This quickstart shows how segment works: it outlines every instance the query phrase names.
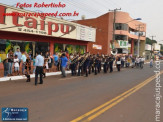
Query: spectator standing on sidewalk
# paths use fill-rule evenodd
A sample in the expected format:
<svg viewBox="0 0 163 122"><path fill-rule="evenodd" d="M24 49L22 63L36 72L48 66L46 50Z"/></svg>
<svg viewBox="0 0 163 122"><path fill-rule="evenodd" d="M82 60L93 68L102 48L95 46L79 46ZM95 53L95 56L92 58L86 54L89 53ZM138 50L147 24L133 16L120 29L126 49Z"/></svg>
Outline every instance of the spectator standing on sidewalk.
<svg viewBox="0 0 163 122"><path fill-rule="evenodd" d="M10 49L8 54L7 55L9 66L9 71L8 73L11 77L12 75L12 71L13 63L14 55L11 49Z"/></svg>
<svg viewBox="0 0 163 122"><path fill-rule="evenodd" d="M19 60L17 55L15 55L14 62L14 67L15 71L17 74L18 76L19 74Z"/></svg>
<svg viewBox="0 0 163 122"><path fill-rule="evenodd" d="M140 61L138 57L136 57L136 66L138 69Z"/></svg>
<svg viewBox="0 0 163 122"><path fill-rule="evenodd" d="M140 64L140 68L143 69L143 58L141 57L139 57Z"/></svg>
<svg viewBox="0 0 163 122"><path fill-rule="evenodd" d="M6 59L3 61L4 69L4 77L7 77L8 75L9 70L9 66L8 59Z"/></svg>
<svg viewBox="0 0 163 122"><path fill-rule="evenodd" d="M153 59L151 57L150 64L150 68L154 67L153 66Z"/></svg>
<svg viewBox="0 0 163 122"><path fill-rule="evenodd" d="M16 54L19 60L19 64L20 66L21 60L22 55L19 48L17 48L16 53L15 51L14 56L16 56Z"/></svg>
<svg viewBox="0 0 163 122"><path fill-rule="evenodd" d="M36 56L34 56L33 59L33 73L35 73L36 67L35 63L36 59Z"/></svg>
<svg viewBox="0 0 163 122"><path fill-rule="evenodd" d="M23 52L22 55L21 59L22 61L22 73L24 76L25 72L24 74L25 67L27 56L26 52Z"/></svg>
<svg viewBox="0 0 163 122"><path fill-rule="evenodd" d="M136 67L135 66L135 57L132 57L132 68Z"/></svg>
<svg viewBox="0 0 163 122"><path fill-rule="evenodd" d="M44 58L41 54L41 52L36 53L38 54L36 58L36 64L35 62L36 67L35 80L35 85L37 85L38 77L39 74L40 76L40 83L38 84L43 84L43 78L42 80L43 72Z"/></svg>
<svg viewBox="0 0 163 122"><path fill-rule="evenodd" d="M58 64L58 53L54 53L53 58L54 56L54 65L57 66Z"/></svg>
<svg viewBox="0 0 163 122"><path fill-rule="evenodd" d="M60 59L61 61L61 66L62 70L61 68L62 76L65 77L66 77L66 72L65 72L68 60L66 56L65 57L65 53L63 53Z"/></svg>
<svg viewBox="0 0 163 122"><path fill-rule="evenodd" d="M121 66L123 69L125 61L125 56L122 56L121 61Z"/></svg>

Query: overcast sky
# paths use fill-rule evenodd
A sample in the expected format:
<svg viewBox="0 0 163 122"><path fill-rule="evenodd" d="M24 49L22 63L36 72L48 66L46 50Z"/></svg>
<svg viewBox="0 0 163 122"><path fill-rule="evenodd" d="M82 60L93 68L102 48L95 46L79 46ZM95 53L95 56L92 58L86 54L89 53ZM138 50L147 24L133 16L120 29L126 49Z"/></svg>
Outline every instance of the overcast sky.
<svg viewBox="0 0 163 122"><path fill-rule="evenodd" d="M62 12L72 12L76 11L79 12L79 16L77 17L62 17L65 19L81 19L81 15L85 15L87 20L89 18L94 18L104 14L108 12L109 9L121 8L121 11L128 12L132 18L142 18L142 20L141 21L147 24L147 37L149 37L153 35L157 37L153 38L158 40L156 41L160 41L163 40L163 30L162 32L163 26L163 0L0 0L0 4L1 3L9 5L14 5L18 3L18 2L23 3L34 4L35 2L42 3L42 2L49 3L54 2L52 3L57 3L61 2L62 3L66 3L66 7L64 8L60 8L56 9L52 8L26 8L24 9L33 10L39 10L43 12L53 12L57 11L61 13Z"/></svg>

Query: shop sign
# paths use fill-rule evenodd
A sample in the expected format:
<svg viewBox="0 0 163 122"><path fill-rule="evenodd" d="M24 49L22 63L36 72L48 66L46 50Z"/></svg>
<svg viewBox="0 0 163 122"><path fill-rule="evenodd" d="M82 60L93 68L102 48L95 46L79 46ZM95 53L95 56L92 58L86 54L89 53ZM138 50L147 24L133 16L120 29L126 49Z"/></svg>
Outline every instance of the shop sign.
<svg viewBox="0 0 163 122"><path fill-rule="evenodd" d="M122 51L122 53L127 54L128 54L128 49L124 48Z"/></svg>
<svg viewBox="0 0 163 122"><path fill-rule="evenodd" d="M80 40L88 41L95 42L96 29L85 26L82 26L78 25L77 28L77 39Z"/></svg>
<svg viewBox="0 0 163 122"><path fill-rule="evenodd" d="M120 40L118 40L119 46L121 48L128 48L128 41Z"/></svg>
<svg viewBox="0 0 163 122"><path fill-rule="evenodd" d="M58 37L76 39L80 39L78 38L77 37L77 26L83 27L82 26L82 25L71 22L64 20L56 18L51 17L47 17L39 16L38 17L32 16L33 17L25 16L18 16L18 13L29 13L32 11L23 10L25 9L20 9L13 7L8 6L6 5L0 4L0 30L3 31L8 31L12 32L25 33L39 35L49 36ZM81 37L81 40L91 41L93 40L94 42L95 38L95 34L88 30L92 28L88 27L87 27L86 31L86 35L83 36L85 37ZM4 16L3 17L4 13L14 13L13 16ZM81 35L80 33L79 35ZM84 27L85 29L85 26Z"/></svg>
<svg viewBox="0 0 163 122"><path fill-rule="evenodd" d="M147 44L145 44L145 50L151 50L151 45Z"/></svg>
<svg viewBox="0 0 163 122"><path fill-rule="evenodd" d="M33 34L51 36L59 37L72 38L76 39L76 25L73 23L58 19L50 17L46 17L46 18L41 16L39 17L32 17L18 16L18 13L23 12L28 12L29 14L29 11L17 9L17 8L8 7L0 5L0 30L7 31L8 31ZM4 13L15 13L15 15L13 16L4 16L3 17Z"/></svg>
<svg viewBox="0 0 163 122"><path fill-rule="evenodd" d="M102 45L99 45L93 44L93 49L103 50L102 49Z"/></svg>
<svg viewBox="0 0 163 122"><path fill-rule="evenodd" d="M161 47L159 44L155 43L153 45L154 50L160 51Z"/></svg>

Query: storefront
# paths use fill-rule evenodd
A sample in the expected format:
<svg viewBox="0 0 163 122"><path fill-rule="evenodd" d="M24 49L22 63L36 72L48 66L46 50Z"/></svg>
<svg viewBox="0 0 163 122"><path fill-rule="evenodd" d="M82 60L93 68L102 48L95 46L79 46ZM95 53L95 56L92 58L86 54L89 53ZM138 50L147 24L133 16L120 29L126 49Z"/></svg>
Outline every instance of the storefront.
<svg viewBox="0 0 163 122"><path fill-rule="evenodd" d="M1 62L5 57L5 56L11 48L14 52L16 48L20 48L21 51L32 52L33 56L35 55L38 50L44 53L48 51L52 54L54 54L54 52L64 51L68 51L70 53L80 52L81 53L88 51L88 42L95 42L96 30L97 29L92 28L79 24L60 19L51 17L37 17L31 16L33 17L15 16L3 16L3 13L16 13L20 12L25 13L30 12L23 9L20 9L5 5L1 4L0 5L0 54Z"/></svg>

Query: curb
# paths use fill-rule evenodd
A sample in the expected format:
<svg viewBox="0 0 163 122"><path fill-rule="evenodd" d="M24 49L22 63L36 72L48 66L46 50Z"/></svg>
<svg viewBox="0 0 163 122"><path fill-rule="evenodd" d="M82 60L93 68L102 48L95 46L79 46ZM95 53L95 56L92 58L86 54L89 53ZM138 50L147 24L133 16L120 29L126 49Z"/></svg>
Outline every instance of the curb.
<svg viewBox="0 0 163 122"><path fill-rule="evenodd" d="M26 76L24 75L19 75L21 76L16 76L4 77L0 78L0 82L11 81L17 80L26 79ZM50 76L61 75L61 74L60 70L59 72L54 72L46 73L46 76ZM32 74L30 75L32 79L33 78L35 77L35 74ZM66 71L67 74L70 74L72 72L70 71ZM145 64L149 64L151 62L145 62ZM114 69L116 66L113 66ZM162 62L162 61L161 60L161 62Z"/></svg>
<svg viewBox="0 0 163 122"><path fill-rule="evenodd" d="M26 79L26 76L25 75L22 75L18 76L13 76L0 78L0 82L9 81L19 80L22 79ZM61 72L49 72L51 73L46 73L46 76L50 76L61 75ZM35 77L35 74L31 74L30 77L33 78ZM71 71L66 71L67 74L71 73Z"/></svg>

